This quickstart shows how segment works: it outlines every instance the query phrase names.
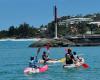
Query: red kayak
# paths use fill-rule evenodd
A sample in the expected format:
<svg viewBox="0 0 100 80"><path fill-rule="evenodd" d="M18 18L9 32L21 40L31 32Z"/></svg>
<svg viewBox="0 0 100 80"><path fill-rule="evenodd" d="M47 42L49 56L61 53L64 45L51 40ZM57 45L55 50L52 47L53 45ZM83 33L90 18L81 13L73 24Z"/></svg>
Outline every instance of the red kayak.
<svg viewBox="0 0 100 80"><path fill-rule="evenodd" d="M28 67L24 69L24 73L27 74L37 73L41 73L47 71L48 69L48 65L44 65L44 66L37 68L32 68Z"/></svg>

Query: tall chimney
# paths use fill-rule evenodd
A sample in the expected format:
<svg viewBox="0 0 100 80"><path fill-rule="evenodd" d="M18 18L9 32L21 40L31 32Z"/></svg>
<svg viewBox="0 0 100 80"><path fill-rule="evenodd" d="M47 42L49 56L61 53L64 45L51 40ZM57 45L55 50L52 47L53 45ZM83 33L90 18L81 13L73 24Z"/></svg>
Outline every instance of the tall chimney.
<svg viewBox="0 0 100 80"><path fill-rule="evenodd" d="M58 39L57 34L57 9L55 4L54 9L54 15L55 27L55 35L54 39Z"/></svg>

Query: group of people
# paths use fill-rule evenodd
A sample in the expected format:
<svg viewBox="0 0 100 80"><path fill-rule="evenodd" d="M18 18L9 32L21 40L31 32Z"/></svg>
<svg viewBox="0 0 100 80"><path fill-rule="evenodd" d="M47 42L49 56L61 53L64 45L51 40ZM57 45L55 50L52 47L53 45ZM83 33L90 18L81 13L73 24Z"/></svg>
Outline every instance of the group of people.
<svg viewBox="0 0 100 80"><path fill-rule="evenodd" d="M72 51L69 47L69 49L67 49L67 53L65 55L65 65L72 64L74 63L75 64L80 61L80 63L82 59L80 59L80 57L76 55L76 52L71 53L73 52ZM38 62L36 58L37 57L30 57L29 66L29 67L36 68L37 68L37 64ZM48 54L44 51L42 55L42 59L44 62L45 64L46 62L47 61L52 59L49 59Z"/></svg>
<svg viewBox="0 0 100 80"><path fill-rule="evenodd" d="M71 53L73 52L72 51L69 47L69 49L67 49L67 53L65 55L65 65L74 64L72 63L77 64L79 62L83 61L82 60L77 54L76 56L76 52Z"/></svg>

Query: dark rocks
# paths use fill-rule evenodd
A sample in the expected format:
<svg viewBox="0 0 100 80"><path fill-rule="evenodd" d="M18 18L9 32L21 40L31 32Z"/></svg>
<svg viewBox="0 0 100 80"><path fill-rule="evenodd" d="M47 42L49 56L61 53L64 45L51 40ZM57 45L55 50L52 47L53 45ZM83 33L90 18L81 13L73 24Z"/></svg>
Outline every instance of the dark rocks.
<svg viewBox="0 0 100 80"><path fill-rule="evenodd" d="M78 39L74 38L76 39L42 39L38 41L33 43L34 44L29 45L29 47L43 47L47 45L49 43L51 47L68 47L71 46L69 47L74 46L100 46L100 40L92 38L93 39L88 39L88 40L87 42L87 38L81 38L83 39L77 38ZM97 42L97 40L98 40L98 41Z"/></svg>
<svg viewBox="0 0 100 80"><path fill-rule="evenodd" d="M64 47L74 45L74 43L66 39L42 39L28 46L31 47L43 47L47 45L49 42L50 44L50 46L53 47Z"/></svg>

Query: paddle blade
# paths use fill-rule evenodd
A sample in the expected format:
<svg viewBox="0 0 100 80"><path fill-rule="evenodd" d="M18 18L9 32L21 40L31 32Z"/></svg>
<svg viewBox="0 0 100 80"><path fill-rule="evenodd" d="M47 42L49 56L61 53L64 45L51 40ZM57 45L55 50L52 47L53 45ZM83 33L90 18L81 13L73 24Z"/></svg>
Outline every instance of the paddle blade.
<svg viewBox="0 0 100 80"><path fill-rule="evenodd" d="M88 64L84 64L86 63L82 64L82 65L84 68L88 68L89 67Z"/></svg>
<svg viewBox="0 0 100 80"><path fill-rule="evenodd" d="M59 61L63 63L65 62L65 58L61 58Z"/></svg>
<svg viewBox="0 0 100 80"><path fill-rule="evenodd" d="M51 43L47 43L46 45L46 49L49 50L51 45L49 44Z"/></svg>
<svg viewBox="0 0 100 80"><path fill-rule="evenodd" d="M39 47L37 51L37 55L40 51L41 47Z"/></svg>

